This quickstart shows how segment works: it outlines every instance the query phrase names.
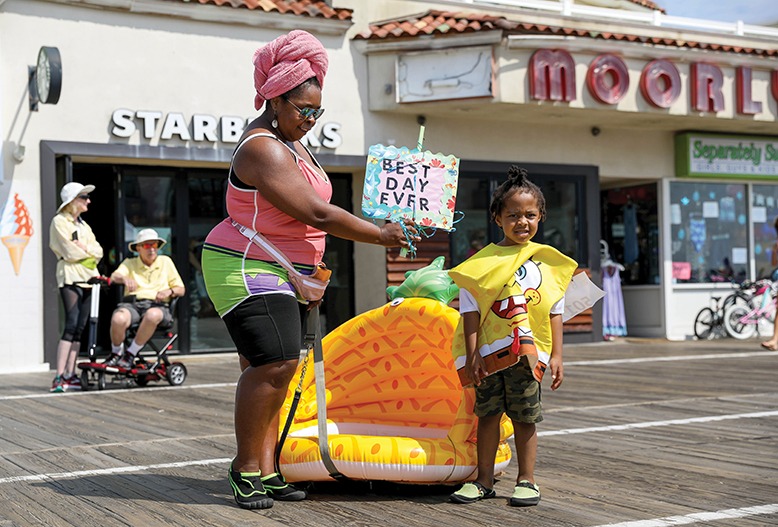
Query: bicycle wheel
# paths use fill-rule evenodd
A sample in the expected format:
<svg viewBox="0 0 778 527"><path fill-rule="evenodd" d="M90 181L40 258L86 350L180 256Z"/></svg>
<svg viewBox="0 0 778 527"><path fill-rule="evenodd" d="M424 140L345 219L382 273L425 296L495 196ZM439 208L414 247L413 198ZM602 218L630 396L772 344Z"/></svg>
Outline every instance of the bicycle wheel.
<svg viewBox="0 0 778 527"><path fill-rule="evenodd" d="M757 324L749 323L747 315L751 312L745 307L738 305L733 305L726 309L724 316L724 324L728 334L734 338L742 340L748 339L754 337L757 332Z"/></svg>
<svg viewBox="0 0 778 527"><path fill-rule="evenodd" d="M733 305L738 305L743 306L747 308L751 307L751 300L752 296L747 293L743 291L737 291L732 293L725 298L723 302L722 309L722 313L726 311L727 308Z"/></svg>
<svg viewBox="0 0 778 527"><path fill-rule="evenodd" d="M714 334L714 321L715 315L712 309L708 307L703 308L697 315L694 322L694 333L697 338L701 340L705 340L713 338Z"/></svg>

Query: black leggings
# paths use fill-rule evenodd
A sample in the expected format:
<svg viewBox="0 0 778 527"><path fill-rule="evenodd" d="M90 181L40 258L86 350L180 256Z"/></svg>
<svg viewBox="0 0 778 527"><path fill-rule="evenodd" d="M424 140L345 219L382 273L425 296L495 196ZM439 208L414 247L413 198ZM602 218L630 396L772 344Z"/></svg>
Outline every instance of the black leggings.
<svg viewBox="0 0 778 527"><path fill-rule="evenodd" d="M84 288L71 284L60 287L60 293L63 303L65 311L65 327L62 334L61 340L71 342L80 342L83 331L90 313L92 288Z"/></svg>

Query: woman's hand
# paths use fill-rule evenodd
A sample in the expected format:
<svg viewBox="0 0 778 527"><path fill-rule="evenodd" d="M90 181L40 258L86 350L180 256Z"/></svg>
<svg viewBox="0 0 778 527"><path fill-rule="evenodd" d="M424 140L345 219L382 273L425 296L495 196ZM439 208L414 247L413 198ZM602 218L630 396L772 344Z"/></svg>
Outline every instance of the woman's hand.
<svg viewBox="0 0 778 527"><path fill-rule="evenodd" d="M379 244L386 247L401 247L406 248L410 246L409 240L406 237L405 232L400 224L388 222L380 228L380 240ZM421 239L415 226L412 220L404 218L403 222L407 231L411 236L412 241L417 242Z"/></svg>

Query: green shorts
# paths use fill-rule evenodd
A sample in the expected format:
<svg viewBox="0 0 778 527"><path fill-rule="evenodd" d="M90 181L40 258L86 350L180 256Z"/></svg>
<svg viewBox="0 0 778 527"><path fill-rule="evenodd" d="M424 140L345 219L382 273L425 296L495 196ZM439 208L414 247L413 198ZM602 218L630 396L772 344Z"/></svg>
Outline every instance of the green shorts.
<svg viewBox="0 0 778 527"><path fill-rule="evenodd" d="M476 399L474 410L475 416L486 417L504 413L512 420L523 423L540 423L543 419L541 409L541 385L534 377L526 359L522 359L518 364L490 375L483 379L481 385L475 387Z"/></svg>
<svg viewBox="0 0 778 527"><path fill-rule="evenodd" d="M201 257L203 276L208 295L219 315L223 317L229 312L246 299L252 296L268 293L286 293L294 297L294 291L287 279L286 272L279 265L263 261L247 259L240 252L206 243L203 248Z"/></svg>

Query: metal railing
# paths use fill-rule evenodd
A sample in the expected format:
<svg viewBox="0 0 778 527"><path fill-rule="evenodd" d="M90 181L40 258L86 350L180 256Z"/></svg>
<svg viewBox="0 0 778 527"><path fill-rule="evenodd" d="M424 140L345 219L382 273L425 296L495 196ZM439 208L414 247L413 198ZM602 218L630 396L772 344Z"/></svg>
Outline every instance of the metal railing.
<svg viewBox="0 0 778 527"><path fill-rule="evenodd" d="M743 37L770 38L778 39L778 27L763 26L746 24L742 21L726 22L666 15L659 11L644 11L646 12L607 8L577 4L570 0L437 0L436 3L509 12L530 9L565 16L640 23L660 27L676 29L688 29L704 32Z"/></svg>

